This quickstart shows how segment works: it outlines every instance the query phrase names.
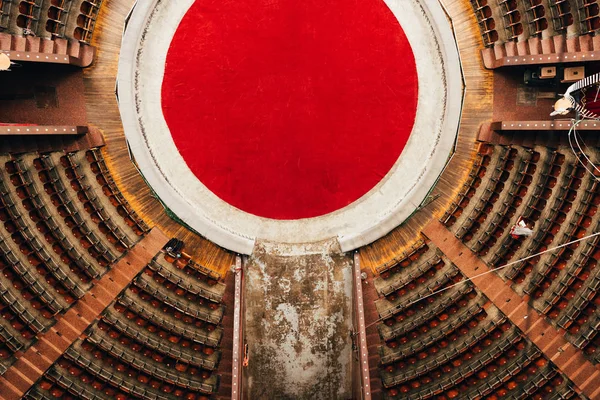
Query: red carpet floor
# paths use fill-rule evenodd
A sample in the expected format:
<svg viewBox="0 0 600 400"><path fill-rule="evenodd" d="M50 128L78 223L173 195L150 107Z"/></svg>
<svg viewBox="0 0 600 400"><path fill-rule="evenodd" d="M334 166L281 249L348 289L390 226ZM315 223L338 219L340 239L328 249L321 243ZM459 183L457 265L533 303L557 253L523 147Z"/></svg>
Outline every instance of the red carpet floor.
<svg viewBox="0 0 600 400"><path fill-rule="evenodd" d="M359 199L383 179L400 156L412 129L417 105L417 76L413 53L400 25L382 0L347 1L337 0L204 0L195 2L181 22L169 48L162 90L163 112L175 143L189 167L202 183L221 199L248 213L275 219L296 219L319 216L335 211Z"/></svg>

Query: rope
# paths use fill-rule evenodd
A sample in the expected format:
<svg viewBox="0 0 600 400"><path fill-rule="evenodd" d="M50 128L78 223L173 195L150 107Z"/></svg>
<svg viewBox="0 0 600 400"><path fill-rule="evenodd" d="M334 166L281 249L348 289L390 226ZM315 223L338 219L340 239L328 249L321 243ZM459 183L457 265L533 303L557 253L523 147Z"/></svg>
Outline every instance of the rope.
<svg viewBox="0 0 600 400"><path fill-rule="evenodd" d="M412 301L405 305L398 305L391 309L392 313L401 308L407 308L425 299L443 292L461 284L466 283L474 279L505 268L510 266L544 254L570 245L600 235L600 231L583 237L546 250L517 260L496 268L492 268L487 271L438 290ZM382 317L366 326L366 329L390 317Z"/></svg>

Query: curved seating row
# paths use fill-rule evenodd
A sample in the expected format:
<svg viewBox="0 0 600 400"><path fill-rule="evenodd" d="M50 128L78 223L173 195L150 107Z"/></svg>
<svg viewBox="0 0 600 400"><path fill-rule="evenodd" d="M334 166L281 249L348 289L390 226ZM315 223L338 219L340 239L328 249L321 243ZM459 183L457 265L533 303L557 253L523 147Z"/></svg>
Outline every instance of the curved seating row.
<svg viewBox="0 0 600 400"><path fill-rule="evenodd" d="M101 0L3 0L0 4L0 27L13 35L30 35L48 39L57 38L73 39L85 43L90 43L93 33L97 16L101 5Z"/></svg>

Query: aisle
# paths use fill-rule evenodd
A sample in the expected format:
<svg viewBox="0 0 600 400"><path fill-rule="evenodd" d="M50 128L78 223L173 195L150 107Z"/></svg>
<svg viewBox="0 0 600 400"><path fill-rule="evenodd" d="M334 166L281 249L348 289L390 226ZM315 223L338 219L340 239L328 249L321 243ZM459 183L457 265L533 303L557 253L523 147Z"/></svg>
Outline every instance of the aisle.
<svg viewBox="0 0 600 400"><path fill-rule="evenodd" d="M311 245L309 249L259 243L246 264L245 332L249 348L249 364L245 371L244 393L251 399L347 399L352 398L351 375L352 347L350 338L351 322L352 256L341 255L334 241Z"/></svg>

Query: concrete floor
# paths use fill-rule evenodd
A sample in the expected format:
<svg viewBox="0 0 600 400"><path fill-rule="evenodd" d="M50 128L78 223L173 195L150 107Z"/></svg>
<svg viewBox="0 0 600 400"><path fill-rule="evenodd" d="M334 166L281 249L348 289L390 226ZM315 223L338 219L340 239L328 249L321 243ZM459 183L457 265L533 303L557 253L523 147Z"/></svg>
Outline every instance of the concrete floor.
<svg viewBox="0 0 600 400"><path fill-rule="evenodd" d="M280 244L258 243L253 254L246 262L245 313L245 334L249 348L249 365L244 371L245 398L253 399L352 399L352 345L350 336L352 315L352 255L342 255L335 240L315 244L295 247Z"/></svg>

